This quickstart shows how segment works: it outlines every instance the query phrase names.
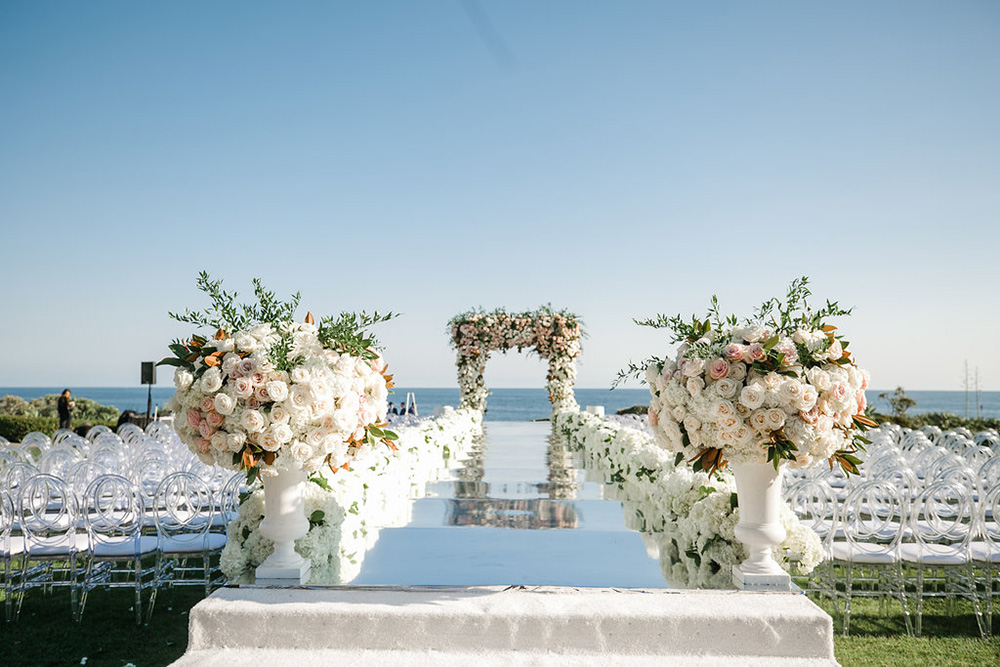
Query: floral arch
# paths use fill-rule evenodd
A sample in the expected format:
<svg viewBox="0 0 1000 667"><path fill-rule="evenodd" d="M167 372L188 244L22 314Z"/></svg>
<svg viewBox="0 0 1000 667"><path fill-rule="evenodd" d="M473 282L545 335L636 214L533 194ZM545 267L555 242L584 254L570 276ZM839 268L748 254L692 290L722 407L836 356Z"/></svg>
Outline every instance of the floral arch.
<svg viewBox="0 0 1000 667"><path fill-rule="evenodd" d="M546 306L534 311L508 314L503 308L490 312L475 309L456 316L449 323L452 345L457 351L457 368L462 407L485 410L488 391L483 376L486 364L493 350L505 352L515 348L520 352L528 349L548 361L547 390L554 411L567 408L578 408L573 389L576 376L575 360L581 352L582 323L577 316L566 311L555 311Z"/></svg>

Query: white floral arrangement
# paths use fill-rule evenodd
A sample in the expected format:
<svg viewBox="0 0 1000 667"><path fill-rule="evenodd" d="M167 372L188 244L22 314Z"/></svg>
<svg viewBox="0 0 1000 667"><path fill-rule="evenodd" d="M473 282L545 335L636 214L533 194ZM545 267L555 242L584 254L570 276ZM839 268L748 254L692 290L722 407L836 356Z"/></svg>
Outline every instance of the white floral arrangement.
<svg viewBox="0 0 1000 667"><path fill-rule="evenodd" d="M349 582L359 573L365 554L377 542L380 528L406 525L409 521L413 500L424 495L427 482L438 481L443 471L460 464L462 454L470 449L482 430L482 413L467 409L453 410L446 408L441 416L399 429L396 451L370 450L358 456L349 470L337 472L335 484L326 484L327 476L315 475L312 483L306 485L305 512L311 523L308 533L296 541L296 551L311 563L310 583L335 584ZM263 490L256 490L240 505L239 516L228 526L228 540L221 557L222 572L238 583L249 582L252 571L272 553L274 544L257 530L264 515Z"/></svg>
<svg viewBox="0 0 1000 667"><path fill-rule="evenodd" d="M499 309L492 312L470 311L456 316L449 323L451 342L457 353L458 380L462 406L484 411L489 392L483 379L483 373L491 352L530 349L549 362L547 389L554 410L577 408L573 390L576 378L575 361L581 351L582 323L577 316L566 311L555 311L548 306L535 311L512 313Z"/></svg>
<svg viewBox="0 0 1000 667"><path fill-rule="evenodd" d="M180 321L217 330L213 339L197 335L169 346L173 354L159 363L174 366L176 391L167 406L176 413L175 428L180 438L204 463L247 472L249 480L273 470L298 469L310 474L322 468L344 469L361 450L383 444L394 448L395 434L385 429L388 391L392 386L392 375L364 328L394 316L342 314L339 319L325 318L317 325L310 313L303 322L292 321L300 298L296 293L289 302L280 302L255 279L256 305L236 305L236 294L222 291L220 281L212 281L206 272L199 274L198 287L212 298L212 306L205 311L169 315Z"/></svg>
<svg viewBox="0 0 1000 667"><path fill-rule="evenodd" d="M583 451L587 468L600 470L605 481L618 483L617 497L625 508L628 527L642 531L659 552L661 568L670 584L691 587L727 588L732 586L732 568L747 557L745 546L735 537L734 529L739 519L735 482L730 472L721 470L714 476L674 463L674 457L662 448L649 433L617 424L607 419L579 411L560 411L553 416L555 430L566 438L570 445ZM801 575L811 572L823 559L822 543L815 532L798 519L786 502L781 507L781 520L787 534L784 542L774 548L774 557L786 570L794 566Z"/></svg>
<svg viewBox="0 0 1000 667"><path fill-rule="evenodd" d="M645 378L652 396L647 416L659 446L693 463L695 470L717 471L728 463L771 463L776 467L785 462L796 468L824 462L840 465L848 473L857 474L860 461L854 454L868 442L861 433L877 424L865 415L869 373L855 365L847 344L826 319L851 313L830 302L815 312L807 305L807 278L794 280L784 302L774 298L761 305L752 316L741 323L734 317L721 318L715 296L707 319L688 322L678 316L637 322L642 325L669 328L674 332L673 342L680 344L674 357L653 358L644 365ZM643 369L634 366L624 376Z"/></svg>

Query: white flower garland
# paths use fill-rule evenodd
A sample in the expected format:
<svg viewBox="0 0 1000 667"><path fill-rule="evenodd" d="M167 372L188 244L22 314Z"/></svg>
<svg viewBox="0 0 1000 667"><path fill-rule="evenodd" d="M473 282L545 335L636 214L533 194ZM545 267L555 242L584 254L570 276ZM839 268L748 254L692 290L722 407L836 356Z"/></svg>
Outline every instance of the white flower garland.
<svg viewBox="0 0 1000 667"><path fill-rule="evenodd" d="M734 531L739 515L734 503L736 487L731 473L723 472L714 478L703 472L694 472L688 465L674 465L674 455L662 448L650 434L584 412L568 410L553 414L554 429L566 437L570 446L582 450L588 466L600 470L608 480L620 484L620 492L615 494L626 508L626 522L629 527L647 533L646 538L658 550L664 575L671 584L690 587L731 587L733 567L747 558L745 547L735 538ZM802 574L810 573L823 559L821 542L815 532L800 522L787 504L783 504L780 517L787 532L786 540L774 550L775 557L787 570L793 561Z"/></svg>
<svg viewBox="0 0 1000 667"><path fill-rule="evenodd" d="M380 527L404 525L410 521L411 500L423 495L426 483L438 479L441 471L457 464L461 453L469 449L482 428L482 413L472 410L446 408L442 416L399 429L398 451L368 450L354 459L349 470L340 470L335 475L325 474L331 488L328 492L315 483L306 483L306 515L311 518L310 531L296 542L296 551L311 562L310 582L328 584L347 582L358 575L365 554L377 541ZM248 582L250 573L273 552L273 543L259 533L258 526L264 515L264 494L258 489L241 505L238 517L228 527L228 543L222 553L222 572L239 583Z"/></svg>

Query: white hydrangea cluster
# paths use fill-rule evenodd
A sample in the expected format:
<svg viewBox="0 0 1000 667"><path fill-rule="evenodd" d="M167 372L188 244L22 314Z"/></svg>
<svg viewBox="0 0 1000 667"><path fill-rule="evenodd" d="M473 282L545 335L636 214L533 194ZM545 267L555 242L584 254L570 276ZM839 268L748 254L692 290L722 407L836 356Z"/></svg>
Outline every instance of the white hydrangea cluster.
<svg viewBox="0 0 1000 667"><path fill-rule="evenodd" d="M343 467L366 441L366 428L385 421L388 395L386 364L380 356L365 360L323 347L314 324L285 322L279 331L267 323L206 343L215 351L196 360L193 370L182 366L175 371L176 392L167 406L177 414L176 429L181 439L203 462L232 469L249 468L262 460L277 469L301 469L309 473L326 466ZM286 358L292 361L288 370L277 370L273 361L272 346L287 345Z"/></svg>
<svg viewBox="0 0 1000 667"><path fill-rule="evenodd" d="M652 539L659 551L661 567L668 581L681 586L698 587L731 587L732 568L748 557L745 548L733 532L739 518L738 507L732 506L736 485L731 473L723 471L714 476L694 471L687 465L674 465L674 456L660 447L649 433L619 425L607 419L577 411L560 411L553 416L555 430L566 437L569 445L582 450L587 468L600 470L607 480L615 480L620 488L616 497L625 507L628 526L653 533ZM785 541L774 549L774 558L787 569L794 562L800 573L810 573L823 559L821 540L813 530L799 520L787 504L782 504L781 519L787 534Z"/></svg>
<svg viewBox="0 0 1000 667"><path fill-rule="evenodd" d="M412 501L424 494L427 483L439 480L448 468L456 466L481 432L482 416L478 411L445 409L442 416L399 429L396 452L387 449L363 450L353 461L349 470L340 470L334 475L326 474L330 488L328 492L315 483L306 483L305 514L312 519L308 533L296 541L296 551L311 563L310 583L337 584L350 581L359 573L365 554L376 544L381 528L406 525L411 520ZM222 553L222 572L238 583L248 583L252 571L273 552L273 543L257 530L264 515L264 493L258 489L240 506L239 515L228 527L228 541Z"/></svg>
<svg viewBox="0 0 1000 667"><path fill-rule="evenodd" d="M736 463L765 462L768 447L777 439L795 445L793 467L803 467L826 461L834 452L851 449L856 429L855 416L862 415L866 407L865 390L868 386L869 374L854 365L838 339L823 330L797 329L792 336L778 335L765 327L745 326L718 333L710 331L701 341L681 344L674 358L647 366L646 379L652 395L648 420L658 443L668 451L684 453L686 459L707 448L720 448L724 459Z"/></svg>

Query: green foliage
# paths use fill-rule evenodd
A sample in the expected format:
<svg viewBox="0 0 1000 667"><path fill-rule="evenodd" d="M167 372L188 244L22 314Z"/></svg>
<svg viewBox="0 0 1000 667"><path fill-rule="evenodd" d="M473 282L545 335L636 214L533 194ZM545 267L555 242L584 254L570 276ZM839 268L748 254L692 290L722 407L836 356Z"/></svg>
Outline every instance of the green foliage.
<svg viewBox="0 0 1000 667"><path fill-rule="evenodd" d="M792 281L783 300L776 297L765 301L755 308L752 316L741 321L743 326L762 326L771 329L771 337L764 343L768 357L762 362L754 362L753 369L761 373L775 371L784 375L797 376L794 371L783 369L783 354L773 351L781 336L791 337L797 329L822 330L828 333L829 339L825 348L812 351L802 345L797 345L800 362L807 367L816 364L814 354L823 355L835 338L840 341L845 351L844 357L834 363L851 364L850 355L845 352L849 343L832 334L836 328L825 323L829 318L849 315L853 309L844 309L836 302L827 301L822 307L815 309L808 303L808 278L804 276ZM652 318L634 320L637 325L671 330L671 344L684 343L689 346L685 357L707 359L719 356L723 347L730 342L724 334L741 323L735 315L721 316L717 295L713 295L707 314L703 320L694 315L688 319L680 315L669 316L658 314ZM655 363L661 370L668 360L653 356L640 363L630 362L627 367L621 370L612 385L612 389L627 379L633 378L643 382L646 368Z"/></svg>
<svg viewBox="0 0 1000 667"><path fill-rule="evenodd" d="M10 415L37 416L35 412L27 401L21 397L13 395L6 395L0 398L0 415Z"/></svg>
<svg viewBox="0 0 1000 667"><path fill-rule="evenodd" d="M21 442L26 434L33 432L40 432L50 436L54 434L58 426L58 419L53 417L43 417L19 415L0 415L0 435L11 442ZM117 419L113 420L102 420L86 421L91 426L103 425L113 429L117 428ZM74 427L83 424L83 420L76 421L74 417Z"/></svg>
<svg viewBox="0 0 1000 667"><path fill-rule="evenodd" d="M878 398L887 401L891 407L893 416L898 417L905 417L908 409L915 407L917 403L915 399L905 395L904 389L900 386L891 394L884 392L879 393Z"/></svg>
<svg viewBox="0 0 1000 667"><path fill-rule="evenodd" d="M112 406L107 406L83 397L71 397L75 405L71 413L73 424L105 422L116 423L121 414L119 410ZM29 404L32 411L28 414L35 416L58 419L57 403L60 395L50 394L39 398L32 399Z"/></svg>
<svg viewBox="0 0 1000 667"><path fill-rule="evenodd" d="M0 435L11 442L21 442L27 434L36 431L51 435L56 429L58 425L58 420L53 418L19 415L0 415Z"/></svg>
<svg viewBox="0 0 1000 667"><path fill-rule="evenodd" d="M1000 419L994 418L964 418L952 413L935 412L901 416L880 414L876 412L872 416L873 420L880 423L895 423L905 428L918 429L923 426L934 426L946 430L963 427L975 432L991 429L1000 430Z"/></svg>
<svg viewBox="0 0 1000 667"><path fill-rule="evenodd" d="M647 414L648 410L648 405L634 405L627 408L623 408L616 411L616 414L621 415L642 415Z"/></svg>
<svg viewBox="0 0 1000 667"><path fill-rule="evenodd" d="M270 324L279 338L268 350L269 358L277 370L290 370L299 361L291 357L292 336L287 329L287 324L294 321L301 298L300 293L293 294L288 301L279 300L274 293L264 288L259 278L252 279L255 303L238 303L239 293L222 290L222 280L212 280L206 271L200 271L196 287L210 298L211 306L201 311L185 310L183 314L168 312L169 317L177 321L211 329L216 340L227 338L238 331L247 331L257 324ZM369 326L396 318L396 313L381 314L377 311L370 315L366 313L341 313L338 318L324 317L317 326L317 336L324 346L335 351L366 359L376 359L378 344L377 339L365 330ZM217 349L207 337L195 333L189 341L175 340L168 346L173 355L162 360L157 364L188 368L197 378L209 368L208 361L217 362ZM309 313L305 321L312 323L312 317Z"/></svg>

